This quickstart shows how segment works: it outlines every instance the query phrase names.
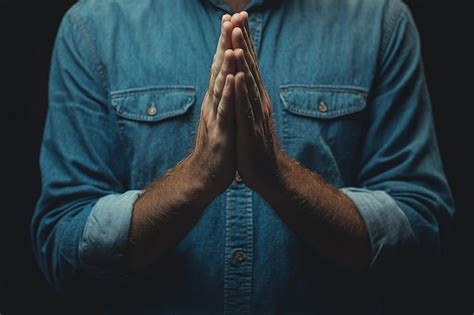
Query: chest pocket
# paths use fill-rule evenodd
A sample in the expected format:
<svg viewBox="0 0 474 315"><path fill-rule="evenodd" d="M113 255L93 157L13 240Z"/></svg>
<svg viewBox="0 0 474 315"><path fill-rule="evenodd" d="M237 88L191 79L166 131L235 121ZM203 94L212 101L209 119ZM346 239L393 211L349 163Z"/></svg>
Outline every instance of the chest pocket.
<svg viewBox="0 0 474 315"><path fill-rule="evenodd" d="M111 104L115 111L120 135L130 162L130 189L141 189L166 172L189 153L194 142L195 126L194 116L195 92L194 87L183 87L161 87L131 90L111 93Z"/></svg>
<svg viewBox="0 0 474 315"><path fill-rule="evenodd" d="M347 185L354 181L358 165L358 159L366 117L367 93L362 89L351 87L308 85L288 85L280 87L280 97L283 109L282 118L282 144L287 153L306 167L316 172L322 176L330 183L338 187Z"/></svg>

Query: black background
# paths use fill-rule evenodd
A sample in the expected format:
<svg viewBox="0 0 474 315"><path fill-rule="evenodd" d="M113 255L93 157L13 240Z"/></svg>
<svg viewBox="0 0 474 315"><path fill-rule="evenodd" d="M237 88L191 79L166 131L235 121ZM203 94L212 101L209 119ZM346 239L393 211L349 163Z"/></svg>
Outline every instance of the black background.
<svg viewBox="0 0 474 315"><path fill-rule="evenodd" d="M40 189L38 155L47 103L47 83L51 50L61 17L74 1L40 0L28 2L0 0L0 91L1 146L0 157L1 178L0 243L0 314L62 314L65 302L50 289L36 267L31 248L29 224ZM408 1L416 20L422 39L425 68L432 99L438 138L445 168L458 209L455 219L454 232L444 258L441 270L436 276L434 292L419 292L426 300L436 304L439 314L474 314L473 301L474 297L473 280L474 225L472 200L474 196L474 121L471 113L474 106L474 66L474 0L443 1L429 0Z"/></svg>

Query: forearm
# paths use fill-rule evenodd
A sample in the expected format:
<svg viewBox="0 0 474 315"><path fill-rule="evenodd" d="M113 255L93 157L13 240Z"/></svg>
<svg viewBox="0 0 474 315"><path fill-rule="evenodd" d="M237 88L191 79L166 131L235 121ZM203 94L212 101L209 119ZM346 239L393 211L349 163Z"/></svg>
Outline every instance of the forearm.
<svg viewBox="0 0 474 315"><path fill-rule="evenodd" d="M285 155L281 150L277 152L277 164L276 178L266 181L267 184L261 186L257 191L272 207L284 222L298 235L322 256L355 270L361 270L366 269L370 261L371 251L368 233L363 220L352 200L335 188L326 183L320 176L311 172Z"/></svg>
<svg viewBox="0 0 474 315"><path fill-rule="evenodd" d="M234 87L235 58L231 46L230 34L231 30L230 15L223 15L221 26L221 33L211 69L209 84L201 108L201 113L196 135L195 145L191 154L185 159L151 185L136 202L133 210L129 241L130 267L132 271L140 270L154 262L170 248L176 245L197 222L203 211L212 200L225 191L232 181L236 172L235 161L234 102Z"/></svg>
<svg viewBox="0 0 474 315"><path fill-rule="evenodd" d="M264 198L288 226L323 256L355 269L363 269L368 266L371 254L368 232L356 206L349 197L326 183L323 179L307 170L285 155L278 144L273 121L271 101L262 80L258 65L257 55L251 38L247 13L233 14L231 19L235 26L231 36L237 60L236 88L237 158L237 169L245 184Z"/></svg>
<svg viewBox="0 0 474 315"><path fill-rule="evenodd" d="M205 208L218 194L210 181L210 177L203 172L195 158L190 155L149 186L136 202L133 209L129 240L130 267L132 271L137 271L149 265L155 261L167 250L177 244L196 223Z"/></svg>

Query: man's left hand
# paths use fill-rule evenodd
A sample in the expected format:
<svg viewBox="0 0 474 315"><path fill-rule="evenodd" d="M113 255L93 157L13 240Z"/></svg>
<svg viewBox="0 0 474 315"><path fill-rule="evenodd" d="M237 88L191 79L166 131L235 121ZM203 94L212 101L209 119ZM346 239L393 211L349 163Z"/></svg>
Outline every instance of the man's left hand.
<svg viewBox="0 0 474 315"><path fill-rule="evenodd" d="M367 270L371 257L371 245L365 223L352 200L336 188L326 183L323 178L303 167L296 161L290 158L283 152L278 143L272 118L272 106L260 73L254 46L252 42L248 25L248 16L245 11L232 16L231 20L233 27L231 37L237 71L234 82L236 133L236 168L245 184L260 195L274 210L285 223L321 255L357 271Z"/></svg>
<svg viewBox="0 0 474 315"><path fill-rule="evenodd" d="M282 153L279 148L272 117L272 107L270 99L264 85L259 69L256 52L252 41L248 24L248 16L246 12L233 14L231 21L234 27L232 34L232 43L236 58L237 72L235 79L236 117L237 128L236 157L237 170L244 183L250 188L258 192L270 183L275 178L278 167L278 155Z"/></svg>

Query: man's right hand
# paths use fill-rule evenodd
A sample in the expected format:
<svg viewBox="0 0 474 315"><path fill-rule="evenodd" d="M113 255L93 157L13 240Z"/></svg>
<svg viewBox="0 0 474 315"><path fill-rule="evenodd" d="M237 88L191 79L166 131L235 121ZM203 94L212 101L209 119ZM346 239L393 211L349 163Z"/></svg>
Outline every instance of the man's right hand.
<svg viewBox="0 0 474 315"><path fill-rule="evenodd" d="M235 157L235 129L234 88L236 59L232 49L231 38L232 26L230 14L222 17L221 34L213 62L208 89L205 95L201 109L201 114L194 148L191 154L149 186L134 204L129 240L130 266L130 271L140 271L155 262L167 251L176 245L197 222L207 205L228 188L234 177L236 168Z"/></svg>
<svg viewBox="0 0 474 315"><path fill-rule="evenodd" d="M200 177L215 195L224 192L231 183L234 177L236 168L235 159L235 132L234 87L236 61L232 45L231 35L233 27L230 14L222 16L221 33L211 69L209 84L202 104L200 117L194 149L189 160L190 165L201 171Z"/></svg>

